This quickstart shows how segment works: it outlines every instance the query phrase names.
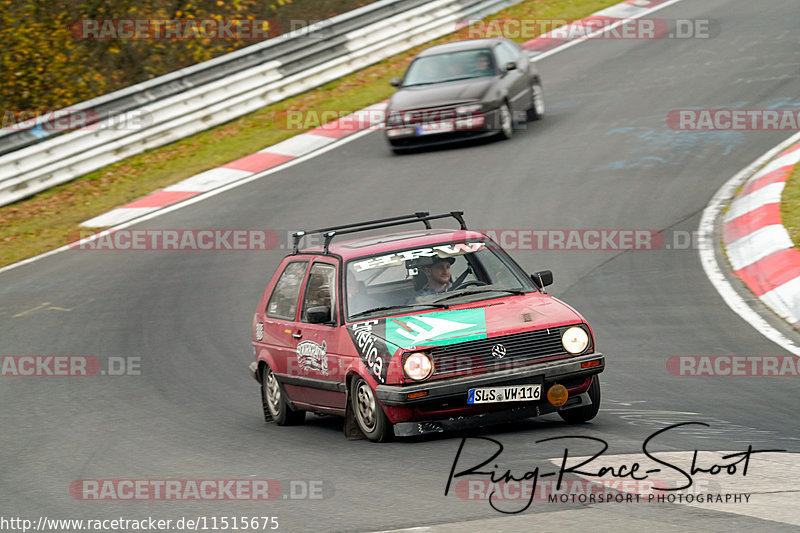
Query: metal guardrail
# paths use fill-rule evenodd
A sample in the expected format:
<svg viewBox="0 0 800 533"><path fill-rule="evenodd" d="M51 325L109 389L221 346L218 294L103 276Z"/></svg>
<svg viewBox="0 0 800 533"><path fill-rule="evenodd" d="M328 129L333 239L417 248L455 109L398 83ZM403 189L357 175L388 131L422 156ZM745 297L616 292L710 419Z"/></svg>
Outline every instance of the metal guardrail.
<svg viewBox="0 0 800 533"><path fill-rule="evenodd" d="M0 156L0 205L5 205L151 148L161 146L231 120L260 108L334 80L376 62L454 31L463 18L480 18L523 0L382 0L317 24L170 74L70 107L74 109L90 109L106 117L84 128L41 140L35 131L24 131L0 137L0 146L17 143L22 147ZM142 120L133 127L118 127L119 117L136 113Z"/></svg>
<svg viewBox="0 0 800 533"><path fill-rule="evenodd" d="M309 39L302 39L310 36L317 40L323 37L334 39L347 32L380 19L424 4L428 0L383 0L300 29L177 71L71 106L67 109L71 111L92 110L97 117L112 116L136 109L147 103L171 96L192 88L221 79L231 74L293 53L307 46ZM24 127L0 130L0 156L43 141L50 137L63 133L63 131L49 131L40 127L47 121L47 117L40 117ZM96 121L87 120L87 126Z"/></svg>

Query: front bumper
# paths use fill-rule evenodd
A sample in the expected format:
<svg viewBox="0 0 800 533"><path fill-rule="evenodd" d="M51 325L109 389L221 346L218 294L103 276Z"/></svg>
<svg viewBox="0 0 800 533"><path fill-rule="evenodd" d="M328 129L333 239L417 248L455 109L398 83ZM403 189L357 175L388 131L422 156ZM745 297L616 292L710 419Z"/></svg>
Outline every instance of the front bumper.
<svg viewBox="0 0 800 533"><path fill-rule="evenodd" d="M394 424L394 434L399 437L409 437L426 435L448 431L456 431L467 430L490 425L507 423L517 421L521 419L537 417L573 408L592 405L592 401L587 391L569 398L565 405L559 407L555 407L546 402L531 402L532 405L516 405L507 410L488 412L466 416L454 416L442 419L401 422Z"/></svg>
<svg viewBox="0 0 800 533"><path fill-rule="evenodd" d="M385 130L385 135L392 148L408 148L441 145L486 137L497 134L499 130L496 126L499 119L499 109L493 109L484 112L482 126L473 128L465 128L448 131L420 135L416 131L416 124L401 128L391 128L395 130L402 129L409 129L407 134L389 135L390 127Z"/></svg>
<svg viewBox="0 0 800 533"><path fill-rule="evenodd" d="M603 372L605 365L604 356L598 352L585 355L492 372L480 375L474 375L404 386L378 385L375 390L376 396L385 406L414 407L450 399L465 398L469 390L478 387L497 386L525 382L545 385L563 381L585 378ZM598 360L600 365L582 369L581 363ZM409 395L428 391L424 397L409 398Z"/></svg>

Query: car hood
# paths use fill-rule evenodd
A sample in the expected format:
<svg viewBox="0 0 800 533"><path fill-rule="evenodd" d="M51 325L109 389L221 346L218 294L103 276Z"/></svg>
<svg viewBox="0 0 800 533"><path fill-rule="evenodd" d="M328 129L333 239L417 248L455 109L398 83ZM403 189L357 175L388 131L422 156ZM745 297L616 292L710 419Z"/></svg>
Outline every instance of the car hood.
<svg viewBox="0 0 800 533"><path fill-rule="evenodd" d="M424 312L384 318L369 321L371 334L385 342L390 350L440 346L552 327L559 327L584 322L584 318L568 305L549 295L538 293L531 293L524 296L512 296L455 306L449 310ZM358 328L359 324L350 324L348 328Z"/></svg>
<svg viewBox="0 0 800 533"><path fill-rule="evenodd" d="M430 85L413 86L399 89L391 98L388 110L402 110L444 106L472 102L482 99L493 83L495 78L488 77L474 79L455 81Z"/></svg>

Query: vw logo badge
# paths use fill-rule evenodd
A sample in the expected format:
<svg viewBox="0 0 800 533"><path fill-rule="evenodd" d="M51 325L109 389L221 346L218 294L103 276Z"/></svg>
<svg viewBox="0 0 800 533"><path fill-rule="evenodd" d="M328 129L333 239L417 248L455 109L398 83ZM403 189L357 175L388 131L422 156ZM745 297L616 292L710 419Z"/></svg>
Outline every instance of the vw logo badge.
<svg viewBox="0 0 800 533"><path fill-rule="evenodd" d="M500 344L497 344L492 347L491 352L492 356L498 359L499 359L503 358L506 354L506 349L504 345Z"/></svg>

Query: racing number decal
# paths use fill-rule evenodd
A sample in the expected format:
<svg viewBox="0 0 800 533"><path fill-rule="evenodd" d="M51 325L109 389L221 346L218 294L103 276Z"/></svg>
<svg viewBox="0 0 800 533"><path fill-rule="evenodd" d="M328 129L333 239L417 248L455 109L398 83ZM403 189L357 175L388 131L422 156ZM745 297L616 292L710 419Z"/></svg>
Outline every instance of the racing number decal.
<svg viewBox="0 0 800 533"><path fill-rule="evenodd" d="M379 337L385 334L385 320L373 320L349 325L347 329L364 364L376 380L381 384L385 383L389 363L392 355L386 343Z"/></svg>

